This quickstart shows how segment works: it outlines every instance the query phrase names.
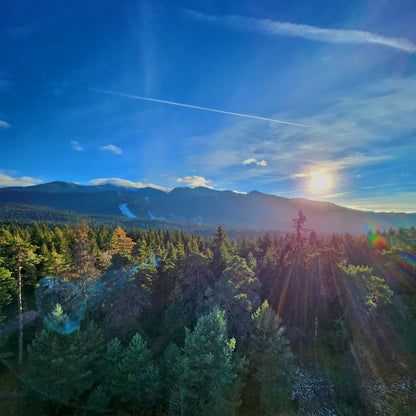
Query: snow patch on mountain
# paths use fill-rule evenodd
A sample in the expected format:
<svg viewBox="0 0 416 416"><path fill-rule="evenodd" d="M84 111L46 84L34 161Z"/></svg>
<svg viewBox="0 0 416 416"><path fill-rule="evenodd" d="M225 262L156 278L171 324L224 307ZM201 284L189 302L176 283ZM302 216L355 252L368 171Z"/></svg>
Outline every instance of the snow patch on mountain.
<svg viewBox="0 0 416 416"><path fill-rule="evenodd" d="M166 218L162 216L158 217L154 216L149 210L148 212L147 210L148 214L152 220L166 220Z"/></svg>
<svg viewBox="0 0 416 416"><path fill-rule="evenodd" d="M136 218L136 217L129 209L127 205L127 203L122 203L124 204L120 204L119 207L120 210L123 215L128 217L131 218Z"/></svg>

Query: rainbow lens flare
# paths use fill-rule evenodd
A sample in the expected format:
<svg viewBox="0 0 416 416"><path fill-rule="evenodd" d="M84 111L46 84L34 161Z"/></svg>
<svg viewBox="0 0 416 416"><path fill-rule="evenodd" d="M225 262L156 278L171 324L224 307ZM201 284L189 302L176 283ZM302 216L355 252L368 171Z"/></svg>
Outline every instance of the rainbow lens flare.
<svg viewBox="0 0 416 416"><path fill-rule="evenodd" d="M387 241L385 237L380 234L369 231L367 235L370 245L376 249L381 250L387 248Z"/></svg>

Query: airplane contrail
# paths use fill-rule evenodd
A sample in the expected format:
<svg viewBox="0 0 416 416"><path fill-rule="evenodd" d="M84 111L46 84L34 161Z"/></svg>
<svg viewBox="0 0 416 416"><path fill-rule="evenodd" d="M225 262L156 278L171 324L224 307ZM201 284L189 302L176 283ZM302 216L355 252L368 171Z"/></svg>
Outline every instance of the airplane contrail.
<svg viewBox="0 0 416 416"><path fill-rule="evenodd" d="M206 111L229 115L271 122L290 125L301 127L308 127L308 126L298 123L291 122L268 118L258 116L239 113L210 108L193 105L171 101L159 99L140 96L117 92L102 89L94 88L87 88L88 90L98 92L119 96L126 97L134 99L147 101L154 102L171 105L188 108Z"/></svg>

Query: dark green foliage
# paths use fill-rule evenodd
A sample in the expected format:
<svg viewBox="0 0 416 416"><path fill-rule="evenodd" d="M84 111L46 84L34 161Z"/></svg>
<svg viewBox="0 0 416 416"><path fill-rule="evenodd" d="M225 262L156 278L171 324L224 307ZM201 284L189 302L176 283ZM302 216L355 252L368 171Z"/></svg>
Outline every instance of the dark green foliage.
<svg viewBox="0 0 416 416"><path fill-rule="evenodd" d="M185 333L186 322L190 320L186 318L184 311L184 305L181 299L175 299L167 305L164 316L164 322L163 320L164 330L166 333L166 339L178 345L183 345Z"/></svg>
<svg viewBox="0 0 416 416"><path fill-rule="evenodd" d="M230 258L231 246L224 228L220 225L217 229L213 240L212 249L213 255L212 270L215 276L218 276L225 268Z"/></svg>
<svg viewBox="0 0 416 416"><path fill-rule="evenodd" d="M183 306L183 312L186 319L186 326L194 326L199 315L204 312L204 305L207 289L211 286L215 279L214 275L210 268L210 260L209 255L205 255L200 253L192 253L182 260L183 274L180 286L181 298Z"/></svg>
<svg viewBox="0 0 416 416"><path fill-rule="evenodd" d="M278 414L413 415L416 411L416 388L411 379L416 371L416 266L416 230L403 229L359 237L332 235L326 238L299 230L300 235L276 236L272 233L231 242L221 226L214 237L208 238L177 231L126 229L81 224L75 227L54 227L39 223L31 225L0 225L0 307L5 318L1 331L5 377L0 376L0 381L12 379L15 387L1 390L13 395L13 402L26 403L26 408L11 412L19 416L34 414L100 415L153 414L239 414L243 415ZM41 319L28 323L26 315L36 316L37 307L34 294L37 282L47 274L52 274L69 281L78 295L83 295L82 288L75 285L84 279L92 288L97 275L109 274L114 277L103 298L87 309L79 330L64 336L42 326ZM21 268L22 324L29 349L22 348L22 366L17 366L17 342L19 331L18 291L19 263ZM67 320L58 304L47 321L61 332L67 331ZM124 273L122 267L139 266L127 281L116 279ZM0 415L7 399L0 394ZM371 238L378 238L383 244L373 244ZM157 258L158 266L153 263L152 252Z"/></svg>
<svg viewBox="0 0 416 416"><path fill-rule="evenodd" d="M281 320L265 301L261 307L253 315L253 322L254 326L248 348L248 356L253 372L252 376L253 380L254 388L258 393L259 406L258 410L258 414L272 415L276 414L288 408L289 398L292 386L292 377L294 370L294 359L289 346L289 341L285 338Z"/></svg>
<svg viewBox="0 0 416 416"><path fill-rule="evenodd" d="M136 333L125 348L119 339L115 338L107 343L105 351L99 358L97 366L97 385L90 393L85 407L85 411L97 414L112 414L119 409L123 409L133 415L150 415L159 405L161 382L158 368L153 361L151 352L142 336Z"/></svg>
<svg viewBox="0 0 416 416"><path fill-rule="evenodd" d="M135 334L127 347L120 356L120 360L116 363L115 372L115 378L116 382L113 391L116 396L120 397L121 401L126 409L133 414L140 415L149 415L157 407L159 395L160 383L159 370L152 361L151 352L141 335Z"/></svg>
<svg viewBox="0 0 416 416"><path fill-rule="evenodd" d="M18 363L22 365L23 357L23 313L24 309L23 292L24 286L29 284L33 286L36 278L36 266L39 262L39 258L35 255L36 247L30 243L29 235L21 230L12 230L12 232L2 229L0 235L0 256L4 257L4 263L16 279L17 283L17 306L19 321L18 356Z"/></svg>
<svg viewBox="0 0 416 416"><path fill-rule="evenodd" d="M94 364L102 353L103 341L101 331L91 322L85 329L75 331L71 334L61 335L46 327L36 334L35 338L28 348L27 365L24 382L27 391L26 398L29 404L34 399L46 409L52 405L57 409L68 407L78 408L84 393L90 389L95 381ZM58 308L54 318L58 320L61 319Z"/></svg>
<svg viewBox="0 0 416 416"><path fill-rule="evenodd" d="M215 282L214 286L209 288L206 292L208 309L216 306L225 311L227 322L227 326L229 335L235 337L240 343L245 341L251 329L251 321L250 317L260 304L260 299L259 295L260 283L253 272L247 265L245 260L235 256L231 260L227 265L220 278Z"/></svg>
<svg viewBox="0 0 416 416"><path fill-rule="evenodd" d="M235 346L235 339L227 339L224 313L215 308L210 314L203 316L199 319L194 331L186 330L185 344L182 350L170 348L168 355L173 363L173 370L174 380L170 394L170 414L187 415L235 415L239 402L239 386L237 382L238 373L242 368L242 361L233 353Z"/></svg>
<svg viewBox="0 0 416 416"><path fill-rule="evenodd" d="M89 396L86 406L84 408L86 414L99 415L106 415L109 411L109 398L107 392L103 389L101 385L100 385L94 389Z"/></svg>
<svg viewBox="0 0 416 416"><path fill-rule="evenodd" d="M0 203L0 217L1 221L7 224L15 223L26 224L32 224L36 222L41 222L50 226L58 226L67 225L72 227L78 224L82 221L87 221L91 225L100 226L104 224L111 227L123 226L126 230L129 227L136 227L144 230L148 230L154 228L160 228L164 230L180 230L185 228L188 233L194 232L206 236L211 236L215 230L215 227L210 225L204 226L192 223L184 224L181 222L162 220L153 220L141 218L134 218L122 217L117 207L113 215L97 214L101 209L99 207L91 212L80 213L72 211L67 207L56 209L43 205L30 204L28 200L29 204L11 203ZM234 231L234 235L245 235L243 230ZM256 230L251 232L257 235L263 231Z"/></svg>
<svg viewBox="0 0 416 416"><path fill-rule="evenodd" d="M18 276L19 268L23 278L22 285L34 285L37 277L35 264L39 263L39 259L35 254L37 247L31 244L28 236L23 230L18 230L14 233L4 228L0 233L0 256L3 257L3 267L7 269L16 277Z"/></svg>
<svg viewBox="0 0 416 416"><path fill-rule="evenodd" d="M0 325L4 318L3 312L3 308L10 304L13 298L12 295L15 291L17 286L16 281L12 276L10 271L0 266Z"/></svg>

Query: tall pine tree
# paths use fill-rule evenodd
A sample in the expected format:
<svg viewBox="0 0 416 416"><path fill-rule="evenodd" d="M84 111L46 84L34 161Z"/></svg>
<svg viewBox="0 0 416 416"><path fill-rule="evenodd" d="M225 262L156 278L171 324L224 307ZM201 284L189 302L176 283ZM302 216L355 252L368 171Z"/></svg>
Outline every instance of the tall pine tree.
<svg viewBox="0 0 416 416"><path fill-rule="evenodd" d="M182 350L177 349L177 355L174 359L171 353L171 359L173 363L174 382L170 397L170 411L174 414L185 416L197 415L230 416L235 414L240 403L240 385L238 381L238 375L242 368L243 361L234 355L235 343L234 339L227 340L225 317L224 313L215 308L210 314L200 317L193 332L186 328L185 344Z"/></svg>

